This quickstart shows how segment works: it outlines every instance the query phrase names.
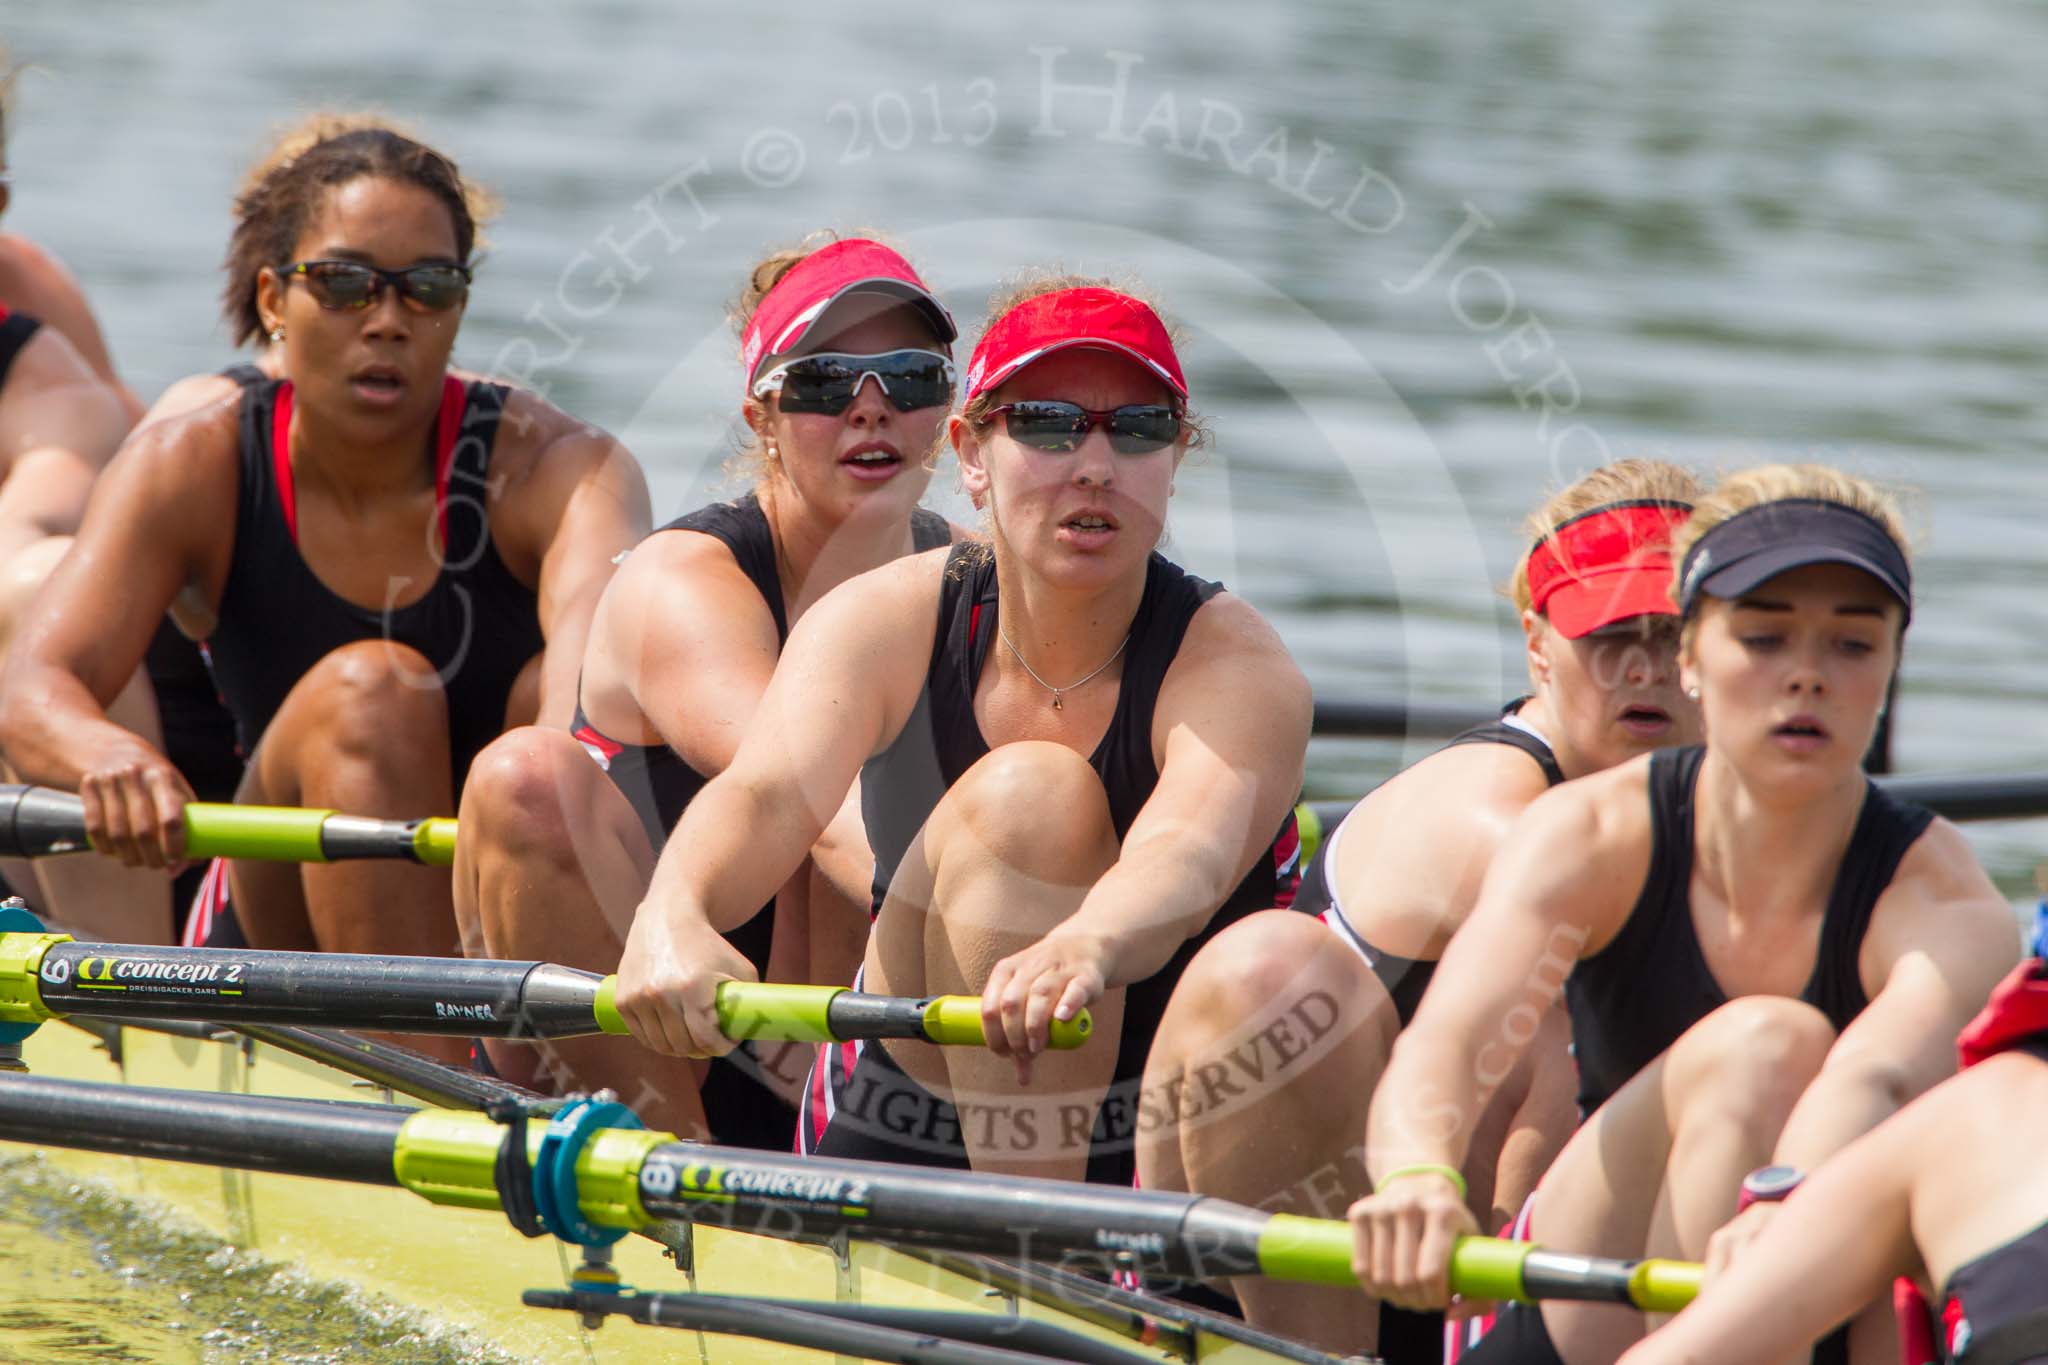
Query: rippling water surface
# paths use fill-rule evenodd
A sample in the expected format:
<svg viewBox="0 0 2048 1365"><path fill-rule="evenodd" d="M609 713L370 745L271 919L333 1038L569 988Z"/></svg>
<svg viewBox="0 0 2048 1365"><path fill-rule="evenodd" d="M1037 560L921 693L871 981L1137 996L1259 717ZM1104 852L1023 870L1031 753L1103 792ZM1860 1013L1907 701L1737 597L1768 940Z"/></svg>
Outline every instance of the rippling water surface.
<svg viewBox="0 0 2048 1365"><path fill-rule="evenodd" d="M1519 548L1515 522L1545 488L1610 454L1651 453L1725 469L1766 458L1819 456L1912 485L1926 550L1897 730L1900 766L1919 771L2048 769L2048 472L2039 455L2048 354L2048 213L2043 212L2048 11L1983 3L1514 3L1044 4L1030 10L878 4L788 10L624 0L568 6L164 4L15 0L0 31L32 63L10 123L17 228L59 249L86 281L126 373L141 392L229 359L213 306L232 184L271 127L313 106L374 104L415 122L506 199L462 336L462 363L526 374L564 405L621 433L651 468L664 514L698 501L729 447L739 379L720 311L758 250L821 224L881 226L903 238L968 321L997 276L1028 262L1138 271L1193 333L1188 367L1220 442L1180 486L1174 550L1268 610L1323 693L1491 702L1518 686L1520 640L1496 591ZM1394 742L1322 742L1311 759L1318 794L1355 793L1403 758ZM1972 830L2002 882L2017 895L2048 831L2040 821Z"/></svg>

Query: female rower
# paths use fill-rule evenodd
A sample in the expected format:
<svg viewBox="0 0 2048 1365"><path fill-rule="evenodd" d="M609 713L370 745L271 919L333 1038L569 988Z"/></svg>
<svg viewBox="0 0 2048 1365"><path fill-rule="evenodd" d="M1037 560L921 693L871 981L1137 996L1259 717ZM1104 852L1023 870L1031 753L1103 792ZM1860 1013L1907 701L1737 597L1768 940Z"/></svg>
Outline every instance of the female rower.
<svg viewBox="0 0 2048 1365"><path fill-rule="evenodd" d="M1469 731L1369 794L1332 830L1293 904L1322 918L1285 913L1258 914L1220 934L1189 966L1146 1072L1145 1095L1180 1097L1140 1132L1140 1176L1146 1188L1187 1189L1314 1216L1331 1216L1367 1191L1359 1141L1371 1095L1399 1030L1409 1022L1437 961L1470 912L1486 869L1516 817L1549 788L1668 744L1698 739L1698 710L1677 688L1677 619L1670 600L1670 537L1702 491L1691 473L1660 461L1628 460L1597 469L1548 499L1526 524L1533 543L1509 585L1525 634L1531 691L1492 724ZM1517 1208L1571 1132L1571 1066L1561 1012L1553 1011L1530 1056L1503 1079L1464 1163L1476 1213ZM1441 1321L1391 1311L1381 1316L1357 1293L1251 1278L1233 1286L1250 1318L1339 1350L1374 1349L1390 1359L1438 1359ZM1320 1022L1314 1051L1288 1043L1309 1018Z"/></svg>
<svg viewBox="0 0 2048 1365"><path fill-rule="evenodd" d="M1731 1265L1712 1274L1699 1301L1626 1353L1622 1365L1689 1365L1791 1357L1902 1277L1941 1288L1938 1319L1916 1322L1919 1349L1909 1361L1953 1360L1970 1365L2011 1365L2048 1360L2048 1175L2040 1158L2040 1136L2048 1121L2048 965L2031 958L2010 974L1960 1039L1961 1074L1931 1089L1820 1167ZM1907 1295L1910 1311L1920 1311L1918 1295Z"/></svg>
<svg viewBox="0 0 2048 1365"><path fill-rule="evenodd" d="M1513 1233L1586 1254L1699 1256L1736 1211L1745 1176L1771 1163L1809 1170L1948 1073L1952 1040L2017 954L2012 916L1953 825L1890 798L1860 772L1911 613L1910 569L1892 500L1859 479L1819 466L1769 466L1732 477L1700 504L1677 538L1682 680L1700 699L1706 746L1659 753L1564 786L1536 801L1511 830L1412 1027L1403 1033L1371 1106L1365 1155L1379 1191L1352 1207L1356 1267L1368 1291L1407 1307L1443 1306L1451 1240L1475 1229L1459 1168L1496 1076L1521 1055L1545 1010L1565 991L1586 1118L1517 1218ZM1640 1315L1555 1302L1468 1324L1472 1360L1612 1360L1644 1330ZM1728 1236L1750 1237L1772 1216L1768 1203L1739 1215Z"/></svg>
<svg viewBox="0 0 2048 1365"><path fill-rule="evenodd" d="M0 564L0 650L4 648L66 550L85 508L93 482L128 432L135 410L130 396L113 375L98 328L74 280L52 257L22 237L0 233ZM38 906L80 932L135 941L165 941L169 935L168 890L161 874L137 873L98 859L72 859L35 866L20 862L7 868L13 887L31 893ZM0 215L10 204L4 133L6 79L0 79ZM147 697L137 690L122 703L147 716Z"/></svg>
<svg viewBox="0 0 2048 1365"><path fill-rule="evenodd" d="M151 745L106 719L104 703L135 672L162 612L173 606L188 636L208 639L216 677L251 756L242 799L400 817L449 812L470 758L511 720L515 682L537 670L542 712L567 717L587 619L616 555L646 529L645 490L637 467L613 442L529 394L448 376L446 366L467 293L475 226L456 166L431 148L387 131L359 131L328 139L274 170L239 200L228 268L256 285L228 288L238 339L260 330L282 345L284 378L140 432L102 481L77 540L22 632L0 691L0 740L25 776L81 791L94 844L133 864L164 866L180 858L186 781ZM389 863L298 867L237 862L215 867L214 891L232 891L242 930L256 946L434 954L457 948L445 876Z"/></svg>
<svg viewBox="0 0 2048 1365"><path fill-rule="evenodd" d="M620 970L619 1006L638 1037L658 1050L693 1056L726 1051L712 1003L720 980L752 978L753 966L719 936L744 921L795 870L858 776L879 909L859 980L873 992L979 994L990 1049L936 1049L922 1043L822 1049L800 1122L808 1151L1129 1181L1135 1084L1173 982L1211 933L1279 896L1274 848L1299 786L1309 715L1308 687L1269 626L1247 605L1156 554L1180 460L1197 437L1174 344L1149 304L1094 281L1052 277L1022 286L1000 301L969 367L963 411L947 424L966 488L987 517L991 541L901 560L842 585L798 625L732 764L689 805L635 917ZM1045 1053L1049 1023L1092 1005L1097 1036L1076 1052Z"/></svg>
<svg viewBox="0 0 2048 1365"><path fill-rule="evenodd" d="M872 240L853 238L770 255L754 268L735 313L747 366L741 409L754 440L742 463L753 474L751 492L673 520L636 548L603 593L585 652L574 728L528 727L508 733L483 752L463 795L454 902L469 948L499 958L541 958L610 971L668 833L708 779L727 767L793 624L836 584L898 557L948 543L948 522L917 505L930 477L925 460L953 398L952 318L898 252ZM576 1089L609 1087L632 1099L645 1120L670 1130L788 1151L808 1049L761 1046L692 1069L610 1040L554 1043L548 1065ZM730 939L762 979L843 983L851 978L867 934L867 853L855 827L849 851L858 876L814 877L809 865L764 899ZM528 1051L496 1043L490 1050L503 1071L531 1066Z"/></svg>

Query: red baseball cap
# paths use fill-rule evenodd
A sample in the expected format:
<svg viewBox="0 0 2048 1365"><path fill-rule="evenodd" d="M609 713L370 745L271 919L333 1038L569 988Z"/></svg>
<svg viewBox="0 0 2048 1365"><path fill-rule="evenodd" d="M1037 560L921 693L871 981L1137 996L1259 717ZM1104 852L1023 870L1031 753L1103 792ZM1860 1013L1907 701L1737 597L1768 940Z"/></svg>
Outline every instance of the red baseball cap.
<svg viewBox="0 0 2048 1365"><path fill-rule="evenodd" d="M742 335L742 362L750 392L766 361L795 350L811 327L833 304L849 294L865 292L889 296L914 305L930 324L939 341L950 346L959 334L951 316L899 252L870 239L854 238L834 242L809 254L782 276L757 306Z"/></svg>
<svg viewBox="0 0 2048 1365"><path fill-rule="evenodd" d="M1568 519L1531 549L1526 568L1533 609L1544 615L1561 634L1574 640L1615 622L1641 615L1677 615L1672 595L1673 569L1669 543L1674 532L1692 513L1689 503L1661 500L1636 500L1602 505Z"/></svg>
<svg viewBox="0 0 2048 1365"><path fill-rule="evenodd" d="M1189 394L1178 357L1163 322L1146 303L1108 288L1085 287L1057 291L1028 299L1006 312L989 327L974 351L966 377L965 402L991 390L1025 366L1053 352L1072 347L1091 347L1120 351L1148 367L1183 401Z"/></svg>

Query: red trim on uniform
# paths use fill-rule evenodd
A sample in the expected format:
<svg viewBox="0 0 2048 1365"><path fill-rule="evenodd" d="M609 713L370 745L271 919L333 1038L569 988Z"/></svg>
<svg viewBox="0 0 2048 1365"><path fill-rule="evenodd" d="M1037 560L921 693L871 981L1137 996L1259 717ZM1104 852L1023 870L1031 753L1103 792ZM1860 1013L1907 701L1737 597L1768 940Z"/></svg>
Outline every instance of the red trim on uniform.
<svg viewBox="0 0 2048 1365"><path fill-rule="evenodd" d="M1300 843L1298 819L1292 812L1271 850L1276 879L1275 908L1285 909L1291 908L1300 883Z"/></svg>
<svg viewBox="0 0 2048 1365"><path fill-rule="evenodd" d="M436 417L435 466L435 502L440 543L445 551L447 540L447 503L456 441L466 406L467 384L453 375L445 375ZM272 431L272 463L280 504L289 535L297 544L296 497L289 452L289 436L293 405L293 386L289 380L280 382L275 401Z"/></svg>
<svg viewBox="0 0 2048 1365"><path fill-rule="evenodd" d="M297 540L295 489L289 457L289 431L293 405L293 385L288 379L280 383L275 400L272 435L272 455L274 478L284 519L290 536L296 546Z"/></svg>
<svg viewBox="0 0 2048 1365"><path fill-rule="evenodd" d="M1951 1297L1945 1303L1942 1315L1942 1337L1950 1357L1960 1353L1959 1348L1968 1343L1963 1339L1963 1330L1967 1321L1963 1305L1959 1298ZM1930 1362L1940 1359L1930 1354L1926 1359Z"/></svg>
<svg viewBox="0 0 2048 1365"><path fill-rule="evenodd" d="M210 862L197 891L181 937L181 947L204 947L210 935L214 921L226 908L229 902L229 884L226 859L216 858Z"/></svg>
<svg viewBox="0 0 2048 1365"><path fill-rule="evenodd" d="M466 407L467 384L453 375L445 375L441 400L437 414L435 477L435 497L440 543L445 554L447 547L448 491L457 438Z"/></svg>
<svg viewBox="0 0 2048 1365"><path fill-rule="evenodd" d="M1912 1279L1904 1277L1895 1278L1892 1294L1893 1309L1900 1336L1902 1365L1935 1365L1944 1358L1936 1346L1934 1322L1928 1302Z"/></svg>
<svg viewBox="0 0 2048 1365"><path fill-rule="evenodd" d="M601 754L604 765L617 758L624 749L624 745L604 735L587 723L572 730L572 737L587 748Z"/></svg>
<svg viewBox="0 0 2048 1365"><path fill-rule="evenodd" d="M4 322L11 314L11 311L4 303L0 303L0 322Z"/></svg>
<svg viewBox="0 0 2048 1365"><path fill-rule="evenodd" d="M970 651L974 649L978 631L978 626L983 607L982 603L976 602L971 609L967 646Z"/></svg>

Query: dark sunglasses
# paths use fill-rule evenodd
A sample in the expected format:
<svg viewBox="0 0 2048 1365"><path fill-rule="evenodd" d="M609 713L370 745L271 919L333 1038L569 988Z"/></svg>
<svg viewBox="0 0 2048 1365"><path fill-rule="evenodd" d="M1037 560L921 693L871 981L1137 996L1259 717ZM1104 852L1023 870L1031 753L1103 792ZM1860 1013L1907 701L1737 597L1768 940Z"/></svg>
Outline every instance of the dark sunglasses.
<svg viewBox="0 0 2048 1365"><path fill-rule="evenodd" d="M1055 400L1032 400L1000 405L989 410L986 420L1004 417L1009 437L1033 448L1051 452L1073 452L1098 424L1107 431L1112 449L1123 454L1152 453L1174 444L1182 434L1183 418L1180 408L1165 404L1132 404L1105 411L1090 410L1070 402Z"/></svg>
<svg viewBox="0 0 2048 1365"><path fill-rule="evenodd" d="M756 382L751 391L757 399L779 391L782 412L837 415L845 411L869 376L876 379L889 403L904 412L951 404L955 381L955 367L945 356L926 350L908 349L877 354L817 353L793 359L771 369Z"/></svg>
<svg viewBox="0 0 2048 1365"><path fill-rule="evenodd" d="M466 266L451 264L423 264L400 270L387 270L365 264L338 260L315 260L278 266L278 273L287 283L294 274L303 278L310 293L321 306L330 310L363 309L373 304L387 285L396 288L405 301L425 311L444 311L464 302L473 274Z"/></svg>

